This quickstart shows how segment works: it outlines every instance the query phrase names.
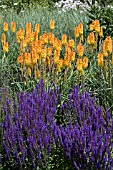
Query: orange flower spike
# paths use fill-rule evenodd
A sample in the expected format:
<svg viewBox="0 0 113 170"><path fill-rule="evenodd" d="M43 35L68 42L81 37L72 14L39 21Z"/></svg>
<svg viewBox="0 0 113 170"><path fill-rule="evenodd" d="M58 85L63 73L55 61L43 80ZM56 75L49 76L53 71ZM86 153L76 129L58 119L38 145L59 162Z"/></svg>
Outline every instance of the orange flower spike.
<svg viewBox="0 0 113 170"><path fill-rule="evenodd" d="M59 64L61 69L63 66L64 60L62 59L58 60L60 61Z"/></svg>
<svg viewBox="0 0 113 170"><path fill-rule="evenodd" d="M70 47L71 46L67 45L65 50L67 55L71 55L71 51L72 52Z"/></svg>
<svg viewBox="0 0 113 170"><path fill-rule="evenodd" d="M1 40L3 44L6 40L6 36L5 33L2 33Z"/></svg>
<svg viewBox="0 0 113 170"><path fill-rule="evenodd" d="M82 59L78 58L77 60L76 67L78 71L82 71L83 67L82 69Z"/></svg>
<svg viewBox="0 0 113 170"><path fill-rule="evenodd" d="M100 29L99 36L102 37L103 37L103 28L101 26Z"/></svg>
<svg viewBox="0 0 113 170"><path fill-rule="evenodd" d="M54 40L55 38L53 33L50 33L48 36L49 44L52 45L54 44Z"/></svg>
<svg viewBox="0 0 113 170"><path fill-rule="evenodd" d="M60 39L57 44L56 50L57 49L59 51L61 51L62 47L62 43Z"/></svg>
<svg viewBox="0 0 113 170"><path fill-rule="evenodd" d="M103 55L104 57L108 57L108 52L105 50L103 50Z"/></svg>
<svg viewBox="0 0 113 170"><path fill-rule="evenodd" d="M35 64L37 63L37 55L36 51L32 51L31 53L32 59L32 63Z"/></svg>
<svg viewBox="0 0 113 170"><path fill-rule="evenodd" d="M110 36L109 35L106 39L107 43L107 50L110 55L112 52L112 47L113 49L112 44L112 40Z"/></svg>
<svg viewBox="0 0 113 170"><path fill-rule="evenodd" d="M25 33L24 29L20 29L18 32L18 38L19 36L20 40L23 40L24 39L24 35Z"/></svg>
<svg viewBox="0 0 113 170"><path fill-rule="evenodd" d="M84 46L80 45L82 44L80 42L77 46L77 49L76 49L79 57L82 57L84 53Z"/></svg>
<svg viewBox="0 0 113 170"><path fill-rule="evenodd" d="M23 65L23 56L21 54L19 57L18 55L17 61L18 63Z"/></svg>
<svg viewBox="0 0 113 170"><path fill-rule="evenodd" d="M26 53L24 54L25 64L27 66L31 66L32 65L31 54L30 53Z"/></svg>
<svg viewBox="0 0 113 170"><path fill-rule="evenodd" d="M48 36L46 32L43 39L44 44L47 44L48 42Z"/></svg>
<svg viewBox="0 0 113 170"><path fill-rule="evenodd" d="M89 58L85 57L84 56L82 65L85 70L88 66L88 59Z"/></svg>
<svg viewBox="0 0 113 170"><path fill-rule="evenodd" d="M104 55L108 53L109 54L113 53L112 52L112 40L110 36L106 37L106 39L104 41L103 45L103 49ZM106 56L108 56L107 54Z"/></svg>
<svg viewBox="0 0 113 170"><path fill-rule="evenodd" d="M8 42L4 42L3 45L3 49L4 53L8 52Z"/></svg>
<svg viewBox="0 0 113 170"><path fill-rule="evenodd" d="M27 35L32 32L32 27L31 22L27 22L29 23L26 23L26 35Z"/></svg>
<svg viewBox="0 0 113 170"><path fill-rule="evenodd" d="M79 29L80 28L76 27L74 29L74 34L75 38L78 38L79 36Z"/></svg>
<svg viewBox="0 0 113 170"><path fill-rule="evenodd" d="M20 43L19 31L17 31L16 34L16 39L17 43Z"/></svg>
<svg viewBox="0 0 113 170"><path fill-rule="evenodd" d="M60 51L58 50L54 50L54 56L58 56L59 58L60 54Z"/></svg>
<svg viewBox="0 0 113 170"><path fill-rule="evenodd" d="M40 31L40 25L37 23L35 26L35 30L33 31L36 31L38 34Z"/></svg>
<svg viewBox="0 0 113 170"><path fill-rule="evenodd" d="M4 32L7 32L8 30L8 22L4 22L3 28Z"/></svg>
<svg viewBox="0 0 113 170"><path fill-rule="evenodd" d="M47 54L49 57L52 56L52 49L53 48L49 47L47 49Z"/></svg>
<svg viewBox="0 0 113 170"><path fill-rule="evenodd" d="M37 49L37 53L40 55L42 51L42 48L40 44Z"/></svg>
<svg viewBox="0 0 113 170"><path fill-rule="evenodd" d="M54 38L53 48L56 49L57 49L58 45L58 39L56 38Z"/></svg>
<svg viewBox="0 0 113 170"><path fill-rule="evenodd" d="M66 45L67 43L67 35L66 34L62 34L62 45Z"/></svg>
<svg viewBox="0 0 113 170"><path fill-rule="evenodd" d="M101 53L99 53L97 57L98 66L100 67L104 64L103 61L103 54Z"/></svg>
<svg viewBox="0 0 113 170"><path fill-rule="evenodd" d="M54 20L50 20L50 30L54 30L55 26L54 24Z"/></svg>
<svg viewBox="0 0 113 170"><path fill-rule="evenodd" d="M79 35L83 35L83 24L81 22L78 26L78 29Z"/></svg>
<svg viewBox="0 0 113 170"><path fill-rule="evenodd" d="M75 58L75 51L72 51L71 54L71 62L74 62Z"/></svg>
<svg viewBox="0 0 113 170"><path fill-rule="evenodd" d="M25 48L27 47L27 39L24 39L22 43L22 47Z"/></svg>
<svg viewBox="0 0 113 170"><path fill-rule="evenodd" d="M16 23L12 21L11 24L11 31L13 34L16 30Z"/></svg>
<svg viewBox="0 0 113 170"><path fill-rule="evenodd" d="M74 48L74 41L75 40L71 39L68 41L69 47Z"/></svg>
<svg viewBox="0 0 113 170"><path fill-rule="evenodd" d="M47 49L45 48L41 50L41 57L45 59L46 59L47 55Z"/></svg>
<svg viewBox="0 0 113 170"><path fill-rule="evenodd" d="M59 53L56 49L54 52L54 64L58 64L59 62Z"/></svg>
<svg viewBox="0 0 113 170"><path fill-rule="evenodd" d="M38 39L38 32L36 30L34 33L34 40L37 41Z"/></svg>
<svg viewBox="0 0 113 170"><path fill-rule="evenodd" d="M94 32L91 32L90 35L90 42L93 46L95 43L95 39Z"/></svg>
<svg viewBox="0 0 113 170"><path fill-rule="evenodd" d="M99 20L95 20L94 23L94 28L97 33L101 32L100 31L100 25Z"/></svg>

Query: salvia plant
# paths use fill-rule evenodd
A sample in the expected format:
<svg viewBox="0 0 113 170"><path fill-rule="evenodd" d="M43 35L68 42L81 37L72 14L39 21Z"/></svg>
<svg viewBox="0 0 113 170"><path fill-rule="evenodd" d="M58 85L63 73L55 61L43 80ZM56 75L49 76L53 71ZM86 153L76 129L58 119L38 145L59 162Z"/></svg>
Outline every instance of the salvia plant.
<svg viewBox="0 0 113 170"><path fill-rule="evenodd" d="M29 166L34 167L34 169L41 163L43 169L46 165L47 154L49 154L51 150L54 146L55 142L53 137L52 130L51 126L55 126L54 117L55 111L56 113L57 99L57 94L51 90L48 90L48 93L45 91L43 82L41 81L36 87L32 93L33 94L21 92L18 96L16 101L14 101L12 108L10 102L7 98L7 105L4 111L5 111L5 118L3 126L4 132L3 140L3 144L4 150L6 154L6 158L4 158L6 167L7 170L7 166L12 167L15 165L16 170L17 169L29 167ZM13 114L11 113L11 109L15 113Z"/></svg>
<svg viewBox="0 0 113 170"><path fill-rule="evenodd" d="M73 168L77 170L98 170L103 169L108 170L112 170L113 164L113 120L110 116L108 110L103 110L97 103L96 99L92 98L90 94L84 91L82 93L75 84L73 90L68 90L68 97L66 101L62 102L62 98L58 89L54 84L52 88L48 88L46 91L44 87L44 82L45 81L41 80L34 89L32 93L26 92L20 92L12 103L9 99L6 100L6 104L2 109L4 117L4 121L2 122L3 130L3 164L4 168L19 169L27 169L32 168L37 169L38 166L41 169L47 169L49 154L54 150L61 149L67 157L73 164Z"/></svg>

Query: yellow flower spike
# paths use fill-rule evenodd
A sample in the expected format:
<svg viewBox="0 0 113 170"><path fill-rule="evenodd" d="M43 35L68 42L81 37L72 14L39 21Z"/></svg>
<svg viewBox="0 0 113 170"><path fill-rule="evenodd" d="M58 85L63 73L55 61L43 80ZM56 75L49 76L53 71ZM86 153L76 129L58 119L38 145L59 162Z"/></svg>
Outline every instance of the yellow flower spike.
<svg viewBox="0 0 113 170"><path fill-rule="evenodd" d="M76 49L79 57L82 57L84 53L84 45L83 47L81 43L78 44Z"/></svg>
<svg viewBox="0 0 113 170"><path fill-rule="evenodd" d="M42 51L42 48L40 44L39 45L36 50L38 51L36 52L40 55Z"/></svg>
<svg viewBox="0 0 113 170"><path fill-rule="evenodd" d="M25 33L24 29L21 29L20 32L20 39L23 40L24 38Z"/></svg>
<svg viewBox="0 0 113 170"><path fill-rule="evenodd" d="M25 65L28 66L32 66L31 53L25 53L24 55Z"/></svg>
<svg viewBox="0 0 113 170"><path fill-rule="evenodd" d="M31 77L31 68L29 67L28 66L27 71L29 76Z"/></svg>
<svg viewBox="0 0 113 170"><path fill-rule="evenodd" d="M71 62L69 60L65 60L65 58L63 64L65 67L72 68Z"/></svg>
<svg viewBox="0 0 113 170"><path fill-rule="evenodd" d="M8 52L8 42L4 42L3 45L3 49L4 53Z"/></svg>
<svg viewBox="0 0 113 170"><path fill-rule="evenodd" d="M94 29L94 25L92 24L90 24L90 31L93 31Z"/></svg>
<svg viewBox="0 0 113 170"><path fill-rule="evenodd" d="M16 24L13 20L11 23L11 31L13 34L16 30Z"/></svg>
<svg viewBox="0 0 113 170"><path fill-rule="evenodd" d="M54 24L54 20L50 20L50 30L54 30L55 26Z"/></svg>
<svg viewBox="0 0 113 170"><path fill-rule="evenodd" d="M75 38L78 38L79 36L79 29L80 28L76 27L74 29L74 34Z"/></svg>
<svg viewBox="0 0 113 170"><path fill-rule="evenodd" d="M94 32L92 32L88 35L87 40L87 44L92 45L96 44L95 43L95 39Z"/></svg>
<svg viewBox="0 0 113 170"><path fill-rule="evenodd" d="M105 50L103 50L103 55L104 57L108 57L108 52Z"/></svg>
<svg viewBox="0 0 113 170"><path fill-rule="evenodd" d="M22 43L22 47L25 48L27 47L27 39L24 39Z"/></svg>
<svg viewBox="0 0 113 170"><path fill-rule="evenodd" d="M39 79L41 75L40 76L40 72L41 71L37 70L37 78Z"/></svg>
<svg viewBox="0 0 113 170"><path fill-rule="evenodd" d="M54 38L55 38L53 33L51 33L48 35L48 39L51 46L52 45L54 44Z"/></svg>
<svg viewBox="0 0 113 170"><path fill-rule="evenodd" d="M59 63L60 51L56 50L54 52L54 64L58 64Z"/></svg>
<svg viewBox="0 0 113 170"><path fill-rule="evenodd" d="M3 27L4 32L7 32L8 30L8 22L4 22Z"/></svg>
<svg viewBox="0 0 113 170"><path fill-rule="evenodd" d="M61 51L62 47L62 43L60 39L57 44L56 50Z"/></svg>
<svg viewBox="0 0 113 170"><path fill-rule="evenodd" d="M101 32L100 31L100 25L99 20L95 20L94 23L94 28L97 33Z"/></svg>
<svg viewBox="0 0 113 170"><path fill-rule="evenodd" d="M61 59L59 61L60 68L62 68L64 63L64 61L65 60Z"/></svg>
<svg viewBox="0 0 113 170"><path fill-rule="evenodd" d="M70 56L72 51L71 52L71 47L70 49L69 45L67 45L65 51L66 51L66 55Z"/></svg>
<svg viewBox="0 0 113 170"><path fill-rule="evenodd" d="M99 67L103 66L104 63L103 58L103 54L101 53L99 53L97 57L97 62Z"/></svg>
<svg viewBox="0 0 113 170"><path fill-rule="evenodd" d="M27 33L26 39L27 39L28 44L31 44L34 40L34 33L32 32L33 33L29 33L31 32Z"/></svg>
<svg viewBox="0 0 113 170"><path fill-rule="evenodd" d="M83 35L83 24L81 22L78 26L79 35Z"/></svg>
<svg viewBox="0 0 113 170"><path fill-rule="evenodd" d="M88 35L87 40L87 44L90 45L91 45L91 40L90 35Z"/></svg>
<svg viewBox="0 0 113 170"><path fill-rule="evenodd" d="M48 57L47 56L46 61L48 66L50 66L50 58Z"/></svg>
<svg viewBox="0 0 113 170"><path fill-rule="evenodd" d="M48 47L47 50L47 54L49 57L52 56L52 47Z"/></svg>
<svg viewBox="0 0 113 170"><path fill-rule="evenodd" d="M74 62L75 58L75 51L72 51L71 54L71 62Z"/></svg>
<svg viewBox="0 0 113 170"><path fill-rule="evenodd" d="M100 29L99 36L102 37L103 37L103 28L101 26Z"/></svg>
<svg viewBox="0 0 113 170"><path fill-rule="evenodd" d="M46 35L43 40L44 44L47 44L48 42L48 37Z"/></svg>
<svg viewBox="0 0 113 170"><path fill-rule="evenodd" d="M90 35L90 41L91 45L94 45L95 43L95 37L93 32L91 32Z"/></svg>
<svg viewBox="0 0 113 170"><path fill-rule="evenodd" d="M37 63L37 55L36 51L32 51L31 53L32 59L32 63L35 64Z"/></svg>
<svg viewBox="0 0 113 170"><path fill-rule="evenodd" d="M82 65L85 70L88 66L88 59L89 58L85 57L84 56Z"/></svg>
<svg viewBox="0 0 113 170"><path fill-rule="evenodd" d="M44 59L46 59L47 55L47 48L45 48L41 50L41 57Z"/></svg>
<svg viewBox="0 0 113 170"><path fill-rule="evenodd" d="M56 69L57 73L61 72L61 68L59 64L57 64Z"/></svg>
<svg viewBox="0 0 113 170"><path fill-rule="evenodd" d="M74 48L74 41L75 40L71 39L68 41L69 47Z"/></svg>
<svg viewBox="0 0 113 170"><path fill-rule="evenodd" d="M24 35L25 33L24 29L21 29L17 31L16 34L16 39L18 43L20 43L22 39L23 40L24 39Z"/></svg>
<svg viewBox="0 0 113 170"><path fill-rule="evenodd" d="M77 71L81 71L80 72L84 69L82 69L82 63L76 65Z"/></svg>
<svg viewBox="0 0 113 170"><path fill-rule="evenodd" d="M58 45L58 41L57 38L54 38L53 48L56 49Z"/></svg>
<svg viewBox="0 0 113 170"><path fill-rule="evenodd" d="M2 44L6 41L6 37L5 33L2 33L1 39L2 43Z"/></svg>
<svg viewBox="0 0 113 170"><path fill-rule="evenodd" d="M82 77L83 76L85 75L85 71L82 69L80 73L81 73Z"/></svg>
<svg viewBox="0 0 113 170"><path fill-rule="evenodd" d="M34 31L38 33L40 32L40 25L37 23L35 26L35 27Z"/></svg>
<svg viewBox="0 0 113 170"><path fill-rule="evenodd" d="M80 37L80 42L83 42L84 40L84 38L82 34Z"/></svg>
<svg viewBox="0 0 113 170"><path fill-rule="evenodd" d="M67 35L66 34L62 34L62 45L66 45L67 43Z"/></svg>
<svg viewBox="0 0 113 170"><path fill-rule="evenodd" d="M112 40L110 36L106 37L106 39L104 40L103 47L103 53L106 57L107 56L112 53Z"/></svg>

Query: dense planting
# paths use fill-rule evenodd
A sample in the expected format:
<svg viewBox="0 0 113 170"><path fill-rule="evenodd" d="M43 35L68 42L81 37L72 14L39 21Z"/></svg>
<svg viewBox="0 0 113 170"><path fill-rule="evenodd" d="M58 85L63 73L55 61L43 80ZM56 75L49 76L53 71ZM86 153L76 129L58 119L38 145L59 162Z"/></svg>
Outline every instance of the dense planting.
<svg viewBox="0 0 113 170"><path fill-rule="evenodd" d="M62 103L62 99L58 90L54 85L53 91L49 88L46 92L43 81L41 80L36 86L32 93L21 92L11 106L10 101L7 99L6 105L3 109L4 118L3 127L3 148L4 153L3 162L4 166L12 168L16 167L18 169L28 167L32 167L35 169L39 165L46 169L48 157L51 151L57 149L57 147L63 148L63 151L72 162L75 169L91 169L96 170L103 169L107 169L111 170L113 165L112 149L113 141L113 122L108 111L104 112L100 106L95 106L96 102L86 91L79 95L79 89L75 86L73 90L68 93L68 100ZM63 122L59 124L59 117L62 117ZM59 106L59 112L56 111Z"/></svg>
<svg viewBox="0 0 113 170"><path fill-rule="evenodd" d="M34 1L19 1L18 3L10 2L9 6L15 5L10 9L1 6L5 9L0 11L0 103L0 163L0 170L28 170L32 169L37 170L113 170L113 55L112 16L112 6L107 8L107 2L101 7L101 1L96 1L81 3L79 10L77 5L79 1L63 1L56 3L55 7L60 7L61 9L53 8L48 8L51 4L49 0L39 1L47 4L45 8L37 4L34 6ZM97 8L100 12L96 12ZM93 9L96 13L94 15Z"/></svg>

